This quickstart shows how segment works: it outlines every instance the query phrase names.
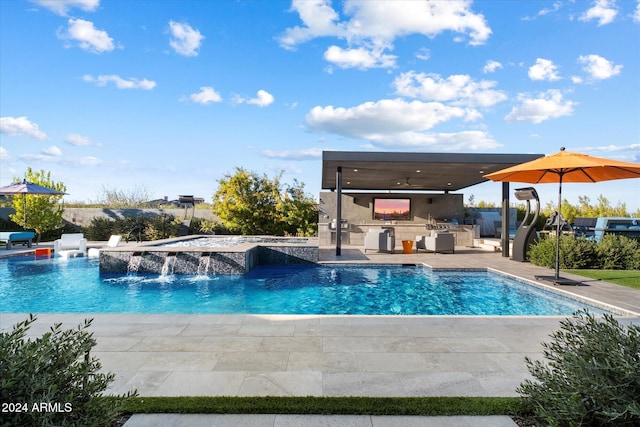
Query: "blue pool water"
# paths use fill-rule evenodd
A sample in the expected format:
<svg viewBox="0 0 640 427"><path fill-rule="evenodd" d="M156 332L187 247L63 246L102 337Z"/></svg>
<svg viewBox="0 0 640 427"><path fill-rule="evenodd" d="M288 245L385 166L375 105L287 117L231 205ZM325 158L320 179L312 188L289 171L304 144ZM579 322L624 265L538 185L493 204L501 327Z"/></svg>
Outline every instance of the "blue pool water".
<svg viewBox="0 0 640 427"><path fill-rule="evenodd" d="M550 293L494 273L474 271L454 271L438 272L422 266L381 266L327 265L293 267L283 266L264 266L256 268L246 275L194 276L177 275L161 276L157 274L109 275L99 273L97 260L82 258L63 260L56 258L35 260L31 256L0 259L0 312L79 312L102 313L170 313L303 314L454 315L569 315L584 307L582 303ZM602 313L598 309L588 308L595 313Z"/></svg>

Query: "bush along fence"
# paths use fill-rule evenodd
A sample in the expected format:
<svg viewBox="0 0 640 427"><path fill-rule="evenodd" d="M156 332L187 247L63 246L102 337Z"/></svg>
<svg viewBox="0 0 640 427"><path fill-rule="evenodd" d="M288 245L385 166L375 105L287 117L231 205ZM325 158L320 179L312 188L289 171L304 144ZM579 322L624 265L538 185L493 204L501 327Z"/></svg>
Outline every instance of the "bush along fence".
<svg viewBox="0 0 640 427"><path fill-rule="evenodd" d="M575 238L571 236L560 236L560 268L567 269L600 269L623 270L635 270L640 269L640 240L624 236L612 235L605 235L599 243L593 240L588 240L584 238ZM541 240L529 249L530 263L552 269L555 265L555 256L556 244L555 237Z"/></svg>

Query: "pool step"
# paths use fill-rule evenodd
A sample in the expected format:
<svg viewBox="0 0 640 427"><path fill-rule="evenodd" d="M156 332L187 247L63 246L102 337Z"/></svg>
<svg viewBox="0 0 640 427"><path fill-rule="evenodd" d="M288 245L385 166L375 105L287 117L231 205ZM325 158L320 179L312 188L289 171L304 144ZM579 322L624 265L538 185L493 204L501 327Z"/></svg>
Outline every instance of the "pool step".
<svg viewBox="0 0 640 427"><path fill-rule="evenodd" d="M474 246L486 251L493 252L502 252L502 244L501 240L497 239L486 238L484 239L474 239ZM512 241L510 241L510 254L512 249Z"/></svg>

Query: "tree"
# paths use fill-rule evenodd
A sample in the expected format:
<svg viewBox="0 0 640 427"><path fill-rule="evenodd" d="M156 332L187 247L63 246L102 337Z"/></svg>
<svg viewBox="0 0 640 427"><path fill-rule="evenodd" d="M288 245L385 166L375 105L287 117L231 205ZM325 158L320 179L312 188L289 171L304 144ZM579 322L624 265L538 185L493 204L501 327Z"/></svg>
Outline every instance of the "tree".
<svg viewBox="0 0 640 427"><path fill-rule="evenodd" d="M317 203L308 195L304 191L304 185L295 179L293 185L287 185L287 189L282 201L277 207L279 213L282 221L286 224L285 230L286 234L308 236L315 235L317 231L317 222L318 216Z"/></svg>
<svg viewBox="0 0 640 427"><path fill-rule="evenodd" d="M307 235L315 233L317 213L314 201L303 192L304 185L294 181L294 185L288 186L283 192L281 180L282 172L274 178L269 178L266 174L260 175L242 168L236 167L234 175L226 174L219 182L219 187L213 198L214 212L230 232L246 235L255 234L271 234L275 235L294 234L300 234Z"/></svg>
<svg viewBox="0 0 640 427"><path fill-rule="evenodd" d="M25 229L32 229L36 232L38 243L43 232L54 230L62 226L62 216L64 208L60 202L63 195L48 195L20 194L13 196L13 207L16 213L8 215L10 219L19 224L25 224ZM29 182L62 192L66 192L66 187L62 182L57 183L51 180L50 173L43 170L35 172L29 167L24 177Z"/></svg>

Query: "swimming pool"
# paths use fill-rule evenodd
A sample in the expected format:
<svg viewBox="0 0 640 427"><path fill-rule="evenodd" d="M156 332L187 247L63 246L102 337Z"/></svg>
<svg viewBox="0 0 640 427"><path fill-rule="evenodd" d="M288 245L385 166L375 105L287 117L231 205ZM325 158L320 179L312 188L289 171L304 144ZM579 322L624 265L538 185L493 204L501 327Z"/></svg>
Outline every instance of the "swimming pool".
<svg viewBox="0 0 640 427"><path fill-rule="evenodd" d="M33 255L0 259L0 312L72 312L105 313L300 314L399 315L570 315L585 304L534 287L498 274L489 272L460 270L440 272L421 266L320 265L310 266L259 266L246 275L210 275L107 274L99 272L97 260L82 258L61 259L57 258L33 260ZM595 308L589 309L596 313L603 312Z"/></svg>

